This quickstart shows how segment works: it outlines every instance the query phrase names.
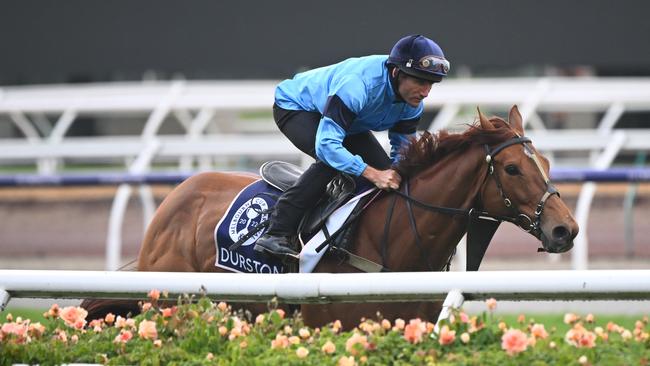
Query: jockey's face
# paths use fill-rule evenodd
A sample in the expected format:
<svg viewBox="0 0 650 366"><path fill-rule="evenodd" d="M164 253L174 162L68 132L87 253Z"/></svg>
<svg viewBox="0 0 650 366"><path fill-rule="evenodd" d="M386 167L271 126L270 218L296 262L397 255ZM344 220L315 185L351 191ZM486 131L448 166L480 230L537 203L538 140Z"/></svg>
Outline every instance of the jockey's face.
<svg viewBox="0 0 650 366"><path fill-rule="evenodd" d="M434 82L413 77L402 72L400 72L397 79L398 85L398 92L402 99L412 107L417 107L424 98L428 96ZM397 73L397 69L393 69L393 73Z"/></svg>

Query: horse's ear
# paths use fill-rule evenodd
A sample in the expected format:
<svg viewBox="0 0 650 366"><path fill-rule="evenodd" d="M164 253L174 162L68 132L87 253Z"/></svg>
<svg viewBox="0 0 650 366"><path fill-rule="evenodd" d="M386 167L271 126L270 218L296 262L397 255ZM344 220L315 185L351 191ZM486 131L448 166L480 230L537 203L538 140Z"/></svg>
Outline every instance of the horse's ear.
<svg viewBox="0 0 650 366"><path fill-rule="evenodd" d="M518 135L522 136L524 135L522 117L518 109L517 105L513 105L509 113L508 122Z"/></svg>
<svg viewBox="0 0 650 366"><path fill-rule="evenodd" d="M495 128L493 124L482 114L479 107L477 105L477 109L481 126L482 129L488 130L493 129Z"/></svg>

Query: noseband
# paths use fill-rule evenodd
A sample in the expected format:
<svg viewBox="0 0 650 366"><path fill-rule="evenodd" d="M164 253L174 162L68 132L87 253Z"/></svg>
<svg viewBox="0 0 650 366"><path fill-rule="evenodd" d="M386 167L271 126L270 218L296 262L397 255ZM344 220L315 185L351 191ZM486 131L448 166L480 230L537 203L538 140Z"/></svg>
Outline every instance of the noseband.
<svg viewBox="0 0 650 366"><path fill-rule="evenodd" d="M491 215L486 215L497 219L514 223L525 231L530 233L540 240L541 232L541 216L547 200L553 195L559 195L559 192L551 182L544 170L539 159L532 149L526 144L531 142L530 138L517 136L497 146L492 150L485 144L486 156L485 160L488 165L488 174L493 177L500 195L506 207L515 211L515 217L498 217ZM534 213L534 219L523 213L517 207L513 207L512 201L508 197L504 190L500 180L498 174L494 174L494 157L505 148L516 144L520 144L524 147L526 155L532 159L540 172L546 185L546 190L539 202Z"/></svg>

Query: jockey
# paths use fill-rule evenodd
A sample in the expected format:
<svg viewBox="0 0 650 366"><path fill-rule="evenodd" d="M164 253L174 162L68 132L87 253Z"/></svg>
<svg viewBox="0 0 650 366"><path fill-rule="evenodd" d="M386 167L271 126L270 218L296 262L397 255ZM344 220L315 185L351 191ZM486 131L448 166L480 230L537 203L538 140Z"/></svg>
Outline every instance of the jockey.
<svg viewBox="0 0 650 366"><path fill-rule="evenodd" d="M308 209L314 206L325 191L327 185L339 171L356 176L362 176L382 190L399 189L401 177L391 166L399 160L402 147L415 135L417 125L423 111L423 100L429 93L433 84L440 82L447 75L450 65L439 46L431 40L421 35L410 35L399 40L392 49L389 56L375 55L348 59L336 64L304 72L280 83L276 89L273 116L280 130L296 147L316 160L293 185L281 195L271 216L269 230L256 243L254 250L278 256L299 257L289 246L289 238L295 235L299 222ZM388 130L391 149L390 158L371 132Z"/></svg>

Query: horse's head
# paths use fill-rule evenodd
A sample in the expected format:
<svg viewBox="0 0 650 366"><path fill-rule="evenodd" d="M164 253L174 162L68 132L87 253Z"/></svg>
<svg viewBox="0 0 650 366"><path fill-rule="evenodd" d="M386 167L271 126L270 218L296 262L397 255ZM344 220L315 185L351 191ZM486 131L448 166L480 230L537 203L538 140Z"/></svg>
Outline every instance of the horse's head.
<svg viewBox="0 0 650 366"><path fill-rule="evenodd" d="M573 248L573 240L578 232L578 226L570 211L549 179L549 161L538 152L528 138L524 137L521 115L515 105L509 112L508 123L516 136L505 142L486 148L486 162L488 169L488 178L481 195L484 208L489 213L501 216L516 224L542 241L543 249L551 253L561 253ZM494 121L487 118L479 111L480 127L485 130L495 129Z"/></svg>

